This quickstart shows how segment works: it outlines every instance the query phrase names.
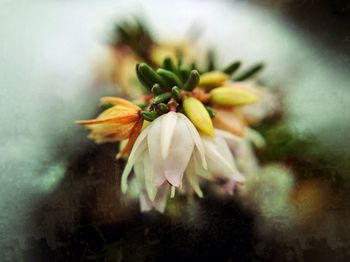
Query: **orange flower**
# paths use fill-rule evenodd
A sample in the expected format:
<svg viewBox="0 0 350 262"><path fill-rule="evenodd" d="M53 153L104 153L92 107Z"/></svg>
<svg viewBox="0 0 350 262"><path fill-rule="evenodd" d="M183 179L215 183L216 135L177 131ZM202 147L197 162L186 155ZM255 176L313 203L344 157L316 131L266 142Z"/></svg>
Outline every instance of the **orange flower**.
<svg viewBox="0 0 350 262"><path fill-rule="evenodd" d="M114 142L129 139L128 143L117 156L118 159L124 154L130 151L142 128L143 120L140 116L141 109L139 107L128 101L120 98L110 97L105 97L101 99L101 103L110 103L115 105L100 114L96 119L90 120L77 121L78 124L85 126L90 130L89 138L93 140L97 143Z"/></svg>

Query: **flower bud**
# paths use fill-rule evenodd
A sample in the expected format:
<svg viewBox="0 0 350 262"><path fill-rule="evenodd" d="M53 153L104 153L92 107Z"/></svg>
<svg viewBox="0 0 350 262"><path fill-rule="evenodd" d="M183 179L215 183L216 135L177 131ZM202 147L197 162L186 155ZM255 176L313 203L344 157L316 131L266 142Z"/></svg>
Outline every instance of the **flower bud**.
<svg viewBox="0 0 350 262"><path fill-rule="evenodd" d="M205 73L201 75L200 79L199 86L211 87L212 88L220 86L227 80L228 80L229 76L226 74L222 72L217 71L213 71L211 72Z"/></svg>
<svg viewBox="0 0 350 262"><path fill-rule="evenodd" d="M211 136L215 136L213 125L210 117L208 113L208 112L204 106L200 101L193 97L189 97L184 100L183 104L183 108L186 115L191 121L196 128L204 134L207 135Z"/></svg>
<svg viewBox="0 0 350 262"><path fill-rule="evenodd" d="M211 103L224 106L236 106L254 103L258 100L257 96L250 92L249 91L238 88L226 87L220 87L214 89L210 91L211 98L210 99Z"/></svg>

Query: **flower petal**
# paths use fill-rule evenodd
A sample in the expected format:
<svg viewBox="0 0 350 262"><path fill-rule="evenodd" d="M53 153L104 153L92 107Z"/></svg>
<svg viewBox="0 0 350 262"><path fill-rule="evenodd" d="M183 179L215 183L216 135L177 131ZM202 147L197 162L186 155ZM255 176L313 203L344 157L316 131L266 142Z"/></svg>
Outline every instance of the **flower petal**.
<svg viewBox="0 0 350 262"><path fill-rule="evenodd" d="M165 179L164 168L164 161L161 161L162 158L161 153L160 139L161 133L161 122L159 117L152 122L148 128L150 130L147 138L148 148L151 163L152 163L153 170L155 174L155 181L157 186L159 186L164 183Z"/></svg>
<svg viewBox="0 0 350 262"><path fill-rule="evenodd" d="M144 155L143 161L144 167L145 185L148 196L151 201L154 201L157 193L157 188L155 182L154 173L150 158L148 153Z"/></svg>
<svg viewBox="0 0 350 262"><path fill-rule="evenodd" d="M140 133L143 123L143 119L140 118L136 123L130 133L129 138L127 143L123 149L117 154L116 159L120 159L123 155L129 152L132 148L136 140Z"/></svg>
<svg viewBox="0 0 350 262"><path fill-rule="evenodd" d="M120 114L120 115L109 118L99 118L91 120L86 120L76 121L77 124L87 126L91 125L104 124L110 123L121 124L127 124L132 123L138 120L140 118L139 117L138 113L123 113L125 114Z"/></svg>
<svg viewBox="0 0 350 262"><path fill-rule="evenodd" d="M170 185L166 184L160 188L158 192L155 200L154 201L153 205L156 210L162 213L164 212L167 200L167 199L169 192L169 186Z"/></svg>
<svg viewBox="0 0 350 262"><path fill-rule="evenodd" d="M196 194L201 198L203 197L203 192L201 191L198 179L198 176L196 175L193 156L192 157L185 172L186 176L186 177L190 185Z"/></svg>
<svg viewBox="0 0 350 262"><path fill-rule="evenodd" d="M184 115L180 113L178 113L179 118L181 118L185 122L187 127L198 150L202 163L204 169L207 169L207 162L205 156L205 151L203 143L201 138L198 132L189 119Z"/></svg>
<svg viewBox="0 0 350 262"><path fill-rule="evenodd" d="M169 149L177 121L177 116L175 112L170 112L160 117L161 123L161 134L160 139L161 149L162 159L164 160L168 157Z"/></svg>
<svg viewBox="0 0 350 262"><path fill-rule="evenodd" d="M180 118L177 122L176 128L171 142L171 146L169 150L168 158L164 162L165 177L169 182L176 187L181 186L182 182L182 178L191 156L195 145L193 140L192 135L188 128L186 123L187 122Z"/></svg>
<svg viewBox="0 0 350 262"><path fill-rule="evenodd" d="M223 154L218 151L220 149L215 145L214 141L206 138L203 139L206 151L206 155L208 160L209 170L215 174L219 175L223 175L229 178L234 177L237 181L242 182L246 179L239 173L239 171L235 168L232 156L230 152L229 153L232 159L232 161L226 156L226 159L223 155ZM227 149L224 149L225 153L225 156L227 153Z"/></svg>
<svg viewBox="0 0 350 262"><path fill-rule="evenodd" d="M135 163L147 149L147 142L145 139L147 135L149 132L149 128L146 128L146 129L142 131L135 142L135 143L130 154L128 161L123 171L122 175L121 184L122 191L124 194L127 190L128 185L127 182L128 177L131 171L133 166Z"/></svg>
<svg viewBox="0 0 350 262"><path fill-rule="evenodd" d="M215 129L215 131L219 137L220 137L224 138L226 142L229 146L231 150L234 150L238 145L244 141L241 137L234 135L233 134L223 130L217 129Z"/></svg>
<svg viewBox="0 0 350 262"><path fill-rule="evenodd" d="M115 97L102 97L100 100L100 102L105 103L110 103L123 106L130 108L138 109L139 110L140 108L134 104L127 100L121 98Z"/></svg>

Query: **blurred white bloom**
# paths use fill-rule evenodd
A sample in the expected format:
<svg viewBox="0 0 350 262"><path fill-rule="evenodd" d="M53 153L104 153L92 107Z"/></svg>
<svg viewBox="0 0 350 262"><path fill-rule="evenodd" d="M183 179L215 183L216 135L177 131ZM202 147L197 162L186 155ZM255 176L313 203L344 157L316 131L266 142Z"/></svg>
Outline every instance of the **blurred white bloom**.
<svg viewBox="0 0 350 262"><path fill-rule="evenodd" d="M231 153L224 153L227 155L231 155L235 162L240 173L244 175L245 178L249 178L250 176L254 176L258 173L259 169L259 165L253 150L251 143L248 138L243 138L236 136L229 132L223 130L215 129L217 136L224 140L228 147ZM232 194L235 189L238 181L234 179L230 179L223 185L222 189L226 192Z"/></svg>
<svg viewBox="0 0 350 262"><path fill-rule="evenodd" d="M217 135L222 137L228 145L234 156L238 167L241 172L246 176L248 176L257 172L259 168L258 162L257 160L250 141L246 138L241 138L230 133L225 131L216 129Z"/></svg>

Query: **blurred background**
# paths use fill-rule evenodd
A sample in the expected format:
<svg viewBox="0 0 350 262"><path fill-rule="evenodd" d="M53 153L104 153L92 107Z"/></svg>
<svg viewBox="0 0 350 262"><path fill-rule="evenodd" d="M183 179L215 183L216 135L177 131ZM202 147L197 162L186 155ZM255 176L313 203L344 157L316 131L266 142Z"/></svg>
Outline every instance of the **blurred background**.
<svg viewBox="0 0 350 262"><path fill-rule="evenodd" d="M349 160L350 156L350 110L350 2L345 0L287 1L278 0L262 1L118 1L67 1L39 0L30 2L20 1L1 1L0 6L0 112L1 116L0 183L0 261L134 261L191 260L244 261L346 261L350 254L349 238L350 228ZM311 174L309 179L294 186L292 198L296 210L292 224L288 207L275 210L276 201L266 205L273 210L258 216L241 204L231 201L208 198L189 205L187 209L171 218L157 214L139 215L137 204L125 209L125 203L115 193L117 186L115 175L124 163L114 163L115 145L95 146L85 138L85 133L73 123L77 119L85 119L95 115L99 96L113 94L115 87L103 83L99 77L105 63L106 43L114 23L134 16L143 16L157 39L170 42L185 40L190 27L197 26L203 31L195 40L199 47L213 47L216 51L219 64L225 65L237 58L248 64L263 61L267 66L261 76L266 85L277 88L284 94L286 122L297 137L313 142L304 160L296 168L299 172ZM282 191L290 181L272 176ZM281 146L287 145L289 141L282 141Z"/></svg>

